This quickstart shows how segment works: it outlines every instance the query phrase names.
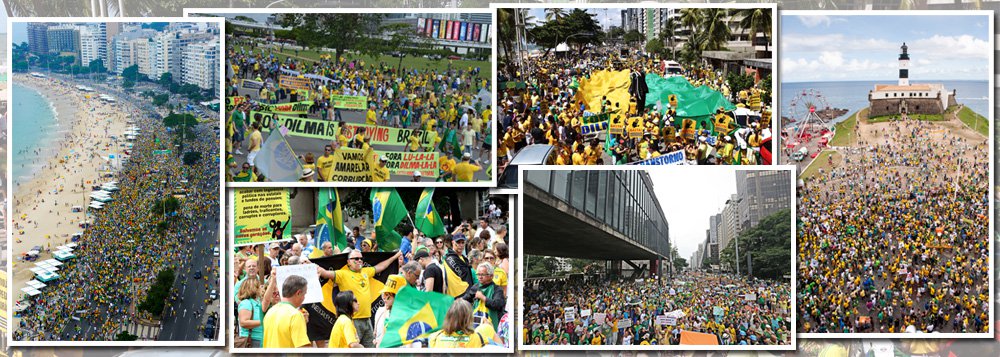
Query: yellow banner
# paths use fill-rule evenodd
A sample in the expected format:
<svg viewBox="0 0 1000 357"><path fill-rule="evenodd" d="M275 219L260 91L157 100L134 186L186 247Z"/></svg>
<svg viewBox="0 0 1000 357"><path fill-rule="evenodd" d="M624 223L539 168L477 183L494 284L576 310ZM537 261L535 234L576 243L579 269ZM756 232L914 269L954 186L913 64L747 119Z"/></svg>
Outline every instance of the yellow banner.
<svg viewBox="0 0 1000 357"><path fill-rule="evenodd" d="M283 188L240 188L235 190L234 219L234 228L235 246L258 244L291 239L291 228L289 224L291 216L291 211L289 191Z"/></svg>
<svg viewBox="0 0 1000 357"><path fill-rule="evenodd" d="M586 105L587 110L593 112L600 112L602 108L602 101L605 96L610 103L610 107L604 109L607 111L618 109L628 108L630 97L628 90L630 83L629 70L613 71L602 70L591 73L590 78L585 78L579 81L580 85L579 90L576 96L576 101L583 101Z"/></svg>
<svg viewBox="0 0 1000 357"><path fill-rule="evenodd" d="M241 96L237 96L233 97L226 97L226 111L232 111L239 105L246 101L246 98Z"/></svg>
<svg viewBox="0 0 1000 357"><path fill-rule="evenodd" d="M375 151L370 149L366 150L353 148L338 148L334 154L334 165L333 172L329 181L338 182L371 182L373 174L373 165L378 165L378 155Z"/></svg>
<svg viewBox="0 0 1000 357"><path fill-rule="evenodd" d="M366 96L358 96L336 95L331 95L331 101L334 107L338 108L354 110L366 110L368 107L368 100Z"/></svg>

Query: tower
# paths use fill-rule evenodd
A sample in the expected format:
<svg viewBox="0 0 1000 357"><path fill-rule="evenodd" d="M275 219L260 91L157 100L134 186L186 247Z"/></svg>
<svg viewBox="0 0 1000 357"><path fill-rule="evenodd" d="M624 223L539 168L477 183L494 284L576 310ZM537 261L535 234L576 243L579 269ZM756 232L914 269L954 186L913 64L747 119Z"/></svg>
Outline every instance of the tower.
<svg viewBox="0 0 1000 357"><path fill-rule="evenodd" d="M908 48L904 42L901 48L901 53L899 56L899 86L908 86L908 69L909 57L907 52Z"/></svg>

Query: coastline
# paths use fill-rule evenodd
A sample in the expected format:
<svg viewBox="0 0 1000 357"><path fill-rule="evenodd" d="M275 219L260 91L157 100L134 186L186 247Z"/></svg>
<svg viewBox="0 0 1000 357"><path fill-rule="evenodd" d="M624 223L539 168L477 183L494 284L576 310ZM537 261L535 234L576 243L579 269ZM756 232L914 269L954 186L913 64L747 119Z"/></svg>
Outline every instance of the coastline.
<svg viewBox="0 0 1000 357"><path fill-rule="evenodd" d="M20 175L14 174L15 163L11 162L12 172L12 186L17 187L17 183L29 184L33 181L33 177L38 174L47 163L46 157L51 157L56 154L58 147L52 144L62 141L70 131L67 126L62 124L63 116L70 118L77 116L77 111L70 98L65 97L39 86L33 84L29 81L18 81L10 83L25 87L39 95L47 103L54 116L52 123L40 130L55 129L50 133L43 133L39 138L39 143L32 144L33 152L26 153L15 151L13 153L14 157L19 157L29 156L30 165L25 172L21 172ZM11 145L14 151L12 139Z"/></svg>
<svg viewBox="0 0 1000 357"><path fill-rule="evenodd" d="M40 79L15 74L12 81L38 92L55 107L57 124L61 132L44 139L50 143L42 146L41 153L50 157L32 171L32 178L13 185L13 209L11 230L13 239L11 257L13 270L10 275L13 292L19 292L34 275L29 269L34 264L18 261L22 254L36 245L43 248L38 260L52 259L49 249L70 242L72 233L82 231L77 224L85 219L84 212L70 212L73 206L86 207L89 203L87 198L88 188L95 182L99 182L100 171L107 153L119 150L108 136L115 135L120 136L126 129L126 114L121 104L111 105L96 98L96 94L92 94L90 99L76 89L73 82L52 78ZM20 301L20 293L13 293L11 299ZM13 326L17 326L19 318L13 318Z"/></svg>

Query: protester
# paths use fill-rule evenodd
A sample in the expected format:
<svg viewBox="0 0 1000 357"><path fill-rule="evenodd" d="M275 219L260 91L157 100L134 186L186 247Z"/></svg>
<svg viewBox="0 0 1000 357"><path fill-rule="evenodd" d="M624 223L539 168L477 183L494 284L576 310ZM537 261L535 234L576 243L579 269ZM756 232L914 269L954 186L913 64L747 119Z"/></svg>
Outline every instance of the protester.
<svg viewBox="0 0 1000 357"><path fill-rule="evenodd" d="M334 302L338 316L330 334L328 347L333 348L359 348L364 347L359 342L358 334L351 316L355 314L359 308L359 302L351 291L343 291L336 295Z"/></svg>
<svg viewBox="0 0 1000 357"><path fill-rule="evenodd" d="M460 299L456 299L446 313L444 326L441 330L430 335L428 339L430 348L476 348L485 346L487 342L486 338L481 334L473 330L473 320L472 307L467 301Z"/></svg>
<svg viewBox="0 0 1000 357"><path fill-rule="evenodd" d="M308 319L308 312L298 310L305 299L307 288L307 282L303 277L293 275L287 278L282 286L281 295L281 302L270 308L264 318L264 327L263 348L294 348L312 346L306 333L306 326Z"/></svg>

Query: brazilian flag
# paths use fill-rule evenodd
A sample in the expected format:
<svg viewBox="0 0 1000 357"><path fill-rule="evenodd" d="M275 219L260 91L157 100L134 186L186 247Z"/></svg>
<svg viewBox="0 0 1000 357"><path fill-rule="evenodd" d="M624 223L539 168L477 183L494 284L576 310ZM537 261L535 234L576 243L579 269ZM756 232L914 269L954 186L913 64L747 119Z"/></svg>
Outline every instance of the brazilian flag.
<svg viewBox="0 0 1000 357"><path fill-rule="evenodd" d="M375 229L377 243L381 250L385 252L395 251L399 249L402 238L399 233L395 231L396 227L408 214L401 198L395 188L372 188L370 196L373 213L373 225Z"/></svg>
<svg viewBox="0 0 1000 357"><path fill-rule="evenodd" d="M348 246L346 238L346 232L344 228L343 213L339 197L339 193L336 188L320 188L317 198L317 217L316 224L321 225L325 224L328 228L332 244L340 250L344 249ZM317 240L317 246L321 248L322 242Z"/></svg>
<svg viewBox="0 0 1000 357"><path fill-rule="evenodd" d="M452 297L435 292L423 292L407 285L398 291L393 306L392 311L386 323L386 332L378 348L393 348L412 343L417 340L423 339L442 328L447 311L454 301Z"/></svg>
<svg viewBox="0 0 1000 357"><path fill-rule="evenodd" d="M429 237L436 237L444 235L447 233L440 216L436 210L433 201L434 188L425 188L421 195L416 208L416 217L415 224L417 229Z"/></svg>

